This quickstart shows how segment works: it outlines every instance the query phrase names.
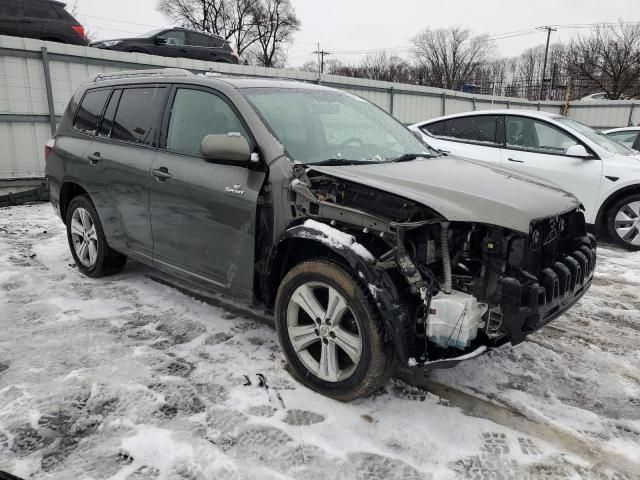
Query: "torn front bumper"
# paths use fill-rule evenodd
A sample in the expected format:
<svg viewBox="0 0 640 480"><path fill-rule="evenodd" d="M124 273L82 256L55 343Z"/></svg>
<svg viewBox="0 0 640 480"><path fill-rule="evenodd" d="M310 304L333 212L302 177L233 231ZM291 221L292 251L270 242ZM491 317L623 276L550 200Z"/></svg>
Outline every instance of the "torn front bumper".
<svg viewBox="0 0 640 480"><path fill-rule="evenodd" d="M593 235L589 234L582 238L576 248L569 252L560 255L552 265L542 271L537 281L524 284L512 276L501 279L502 302L501 307L503 318L502 328L513 345L522 342L526 336L542 327L563 313L581 298L591 286L596 264L596 241Z"/></svg>

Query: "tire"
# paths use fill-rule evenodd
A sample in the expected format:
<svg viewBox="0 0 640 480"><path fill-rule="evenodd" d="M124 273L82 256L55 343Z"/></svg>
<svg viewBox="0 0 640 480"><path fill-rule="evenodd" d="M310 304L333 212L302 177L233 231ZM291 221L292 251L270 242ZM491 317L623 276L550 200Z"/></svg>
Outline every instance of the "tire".
<svg viewBox="0 0 640 480"><path fill-rule="evenodd" d="M66 218L67 236L70 249L75 262L79 270L87 276L95 278L116 273L123 269L127 260L126 256L115 251L108 246L99 217L91 201L87 195L79 195L72 199L67 210ZM79 248L85 243L85 249Z"/></svg>
<svg viewBox="0 0 640 480"><path fill-rule="evenodd" d="M334 263L322 260L302 262L287 273L280 285L275 303L275 324L280 344L294 376L306 386L323 395L342 401L348 401L370 394L382 386L393 372L395 359L389 342L384 342L382 324L377 310L356 280L342 267ZM337 306L328 309L329 299ZM333 317L334 323L324 317ZM326 311L333 312L325 316Z"/></svg>
<svg viewBox="0 0 640 480"><path fill-rule="evenodd" d="M607 223L608 231L613 241L626 249L635 251L640 250L640 195L630 195L617 202L609 212L607 216Z"/></svg>

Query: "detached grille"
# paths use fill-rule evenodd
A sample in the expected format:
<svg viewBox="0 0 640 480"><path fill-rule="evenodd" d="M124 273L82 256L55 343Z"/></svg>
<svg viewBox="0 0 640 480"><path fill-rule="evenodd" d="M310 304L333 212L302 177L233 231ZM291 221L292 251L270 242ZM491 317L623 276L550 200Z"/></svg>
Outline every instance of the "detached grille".
<svg viewBox="0 0 640 480"><path fill-rule="evenodd" d="M556 242L554 253L548 251L544 258L550 261L537 275L525 272L522 281L513 277L502 278L500 282L502 296L501 305L504 320L502 327L514 345L520 342L528 335L558 316L584 295L591 283L596 265L596 238L585 232L583 235Z"/></svg>

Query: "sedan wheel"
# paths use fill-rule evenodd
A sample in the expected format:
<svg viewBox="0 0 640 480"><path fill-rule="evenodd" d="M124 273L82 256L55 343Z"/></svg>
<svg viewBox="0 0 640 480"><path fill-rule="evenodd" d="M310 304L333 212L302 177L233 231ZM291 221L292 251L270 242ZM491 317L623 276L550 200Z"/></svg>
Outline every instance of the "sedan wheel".
<svg viewBox="0 0 640 480"><path fill-rule="evenodd" d="M611 237L616 243L625 248L631 250L640 250L640 195L631 195L618 201L609 211L608 216L608 230Z"/></svg>
<svg viewBox="0 0 640 480"><path fill-rule="evenodd" d="M635 201L623 205L617 212L615 218L615 230L618 236L624 241L632 245L640 247L640 201Z"/></svg>
<svg viewBox="0 0 640 480"><path fill-rule="evenodd" d="M351 376L359 363L362 353L362 340L358 326L358 322L352 310L348 307L345 298L334 288L321 282L308 282L298 287L290 298L287 310L287 332L297 355L306 368L325 381L334 382L343 381Z"/></svg>
<svg viewBox="0 0 640 480"><path fill-rule="evenodd" d="M95 223L88 211L83 208L78 208L73 211L71 222L71 235L75 251L78 258L85 267L90 268L94 266L97 260L98 248L98 240Z"/></svg>

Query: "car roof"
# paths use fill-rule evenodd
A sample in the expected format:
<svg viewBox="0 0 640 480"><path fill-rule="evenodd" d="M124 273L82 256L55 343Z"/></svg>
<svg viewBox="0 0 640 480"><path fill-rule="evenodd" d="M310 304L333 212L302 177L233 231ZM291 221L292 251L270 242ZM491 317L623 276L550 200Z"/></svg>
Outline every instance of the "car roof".
<svg viewBox="0 0 640 480"><path fill-rule="evenodd" d="M215 73L207 74L194 74L188 70L175 68L167 68L165 69L131 70L98 75L88 82L87 88L98 86L133 85L141 83L188 83L206 85L223 83L236 89L259 88L283 88L292 89L323 90L330 91L335 89L311 83L289 79L239 76L227 75Z"/></svg>
<svg viewBox="0 0 640 480"><path fill-rule="evenodd" d="M459 118L482 115L513 115L526 116L531 118L548 119L562 118L562 116L558 114L550 112L534 110L516 109L492 109L488 110L479 110L447 115L419 122L411 126L416 126L428 124L443 120L455 118Z"/></svg>

